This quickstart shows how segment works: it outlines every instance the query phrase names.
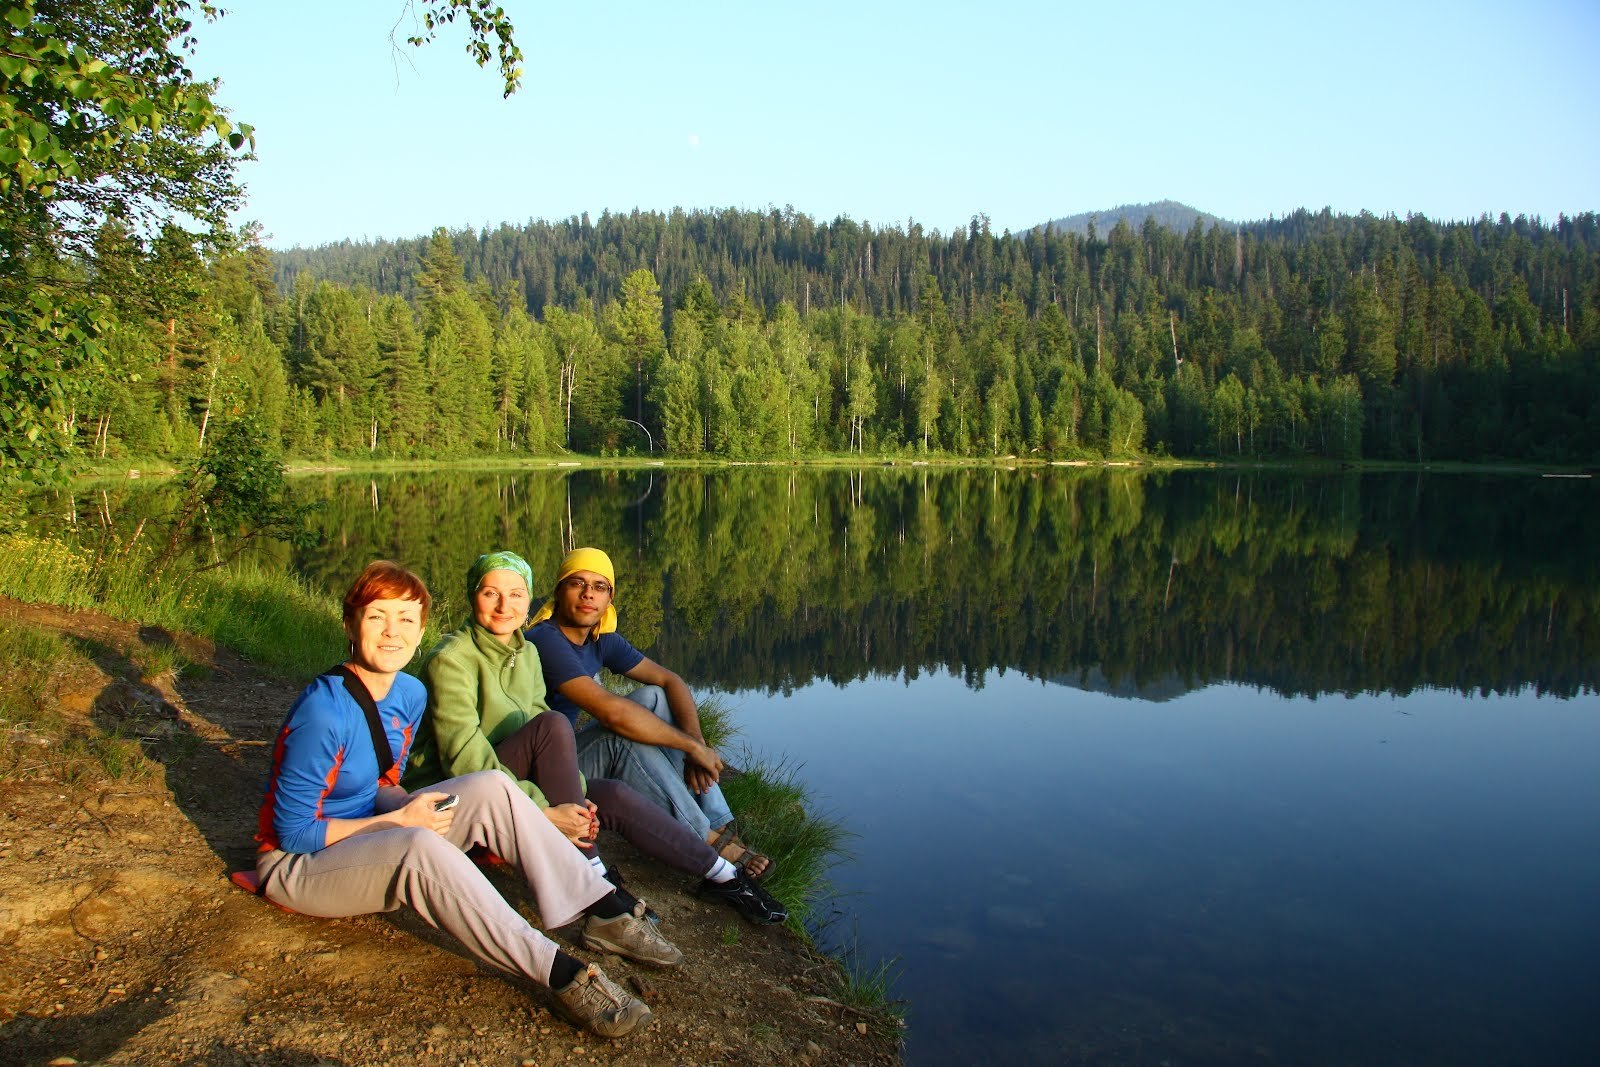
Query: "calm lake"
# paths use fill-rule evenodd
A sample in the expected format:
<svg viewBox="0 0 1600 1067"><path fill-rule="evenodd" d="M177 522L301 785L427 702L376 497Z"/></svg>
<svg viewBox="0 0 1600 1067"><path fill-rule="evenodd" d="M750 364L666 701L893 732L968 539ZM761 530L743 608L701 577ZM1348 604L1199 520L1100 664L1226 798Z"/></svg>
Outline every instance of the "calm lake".
<svg viewBox="0 0 1600 1067"><path fill-rule="evenodd" d="M748 749L793 763L815 798L857 832L854 857L835 869L837 916L822 938L899 962L911 1064L1559 1064L1593 1062L1600 1025L1600 481L1526 476L1025 470L939 472L901 467L854 471L580 472L318 477L295 485L327 500L321 547L276 558L336 591L372 556L390 556L418 569L455 620L466 563L489 547L522 551L544 583L566 545L595 544L612 551L625 632L701 690L727 694Z"/></svg>

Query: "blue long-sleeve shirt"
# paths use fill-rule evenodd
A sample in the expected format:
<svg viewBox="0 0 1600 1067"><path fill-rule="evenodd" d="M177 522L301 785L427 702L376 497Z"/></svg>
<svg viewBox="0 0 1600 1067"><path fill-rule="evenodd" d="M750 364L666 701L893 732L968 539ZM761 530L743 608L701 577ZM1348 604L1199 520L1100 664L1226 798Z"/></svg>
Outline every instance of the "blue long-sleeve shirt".
<svg viewBox="0 0 1600 1067"><path fill-rule="evenodd" d="M259 817L256 837L261 851L316 852L326 846L327 820L361 818L374 815L379 785L397 785L427 699L422 683L409 675L397 674L386 697L376 704L397 763L380 782L371 736L364 713L337 676L319 676L300 694L281 727L274 748L272 767Z"/></svg>

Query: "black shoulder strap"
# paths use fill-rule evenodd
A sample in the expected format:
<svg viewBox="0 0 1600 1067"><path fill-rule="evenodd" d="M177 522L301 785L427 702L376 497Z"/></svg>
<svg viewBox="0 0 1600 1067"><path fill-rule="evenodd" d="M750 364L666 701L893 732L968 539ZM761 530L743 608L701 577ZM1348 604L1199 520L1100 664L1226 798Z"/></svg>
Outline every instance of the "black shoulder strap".
<svg viewBox="0 0 1600 1067"><path fill-rule="evenodd" d="M374 700L360 678L343 663L324 673L330 676L340 676L347 691L365 713L373 747L379 768L379 780L386 776L394 766L396 761Z"/></svg>

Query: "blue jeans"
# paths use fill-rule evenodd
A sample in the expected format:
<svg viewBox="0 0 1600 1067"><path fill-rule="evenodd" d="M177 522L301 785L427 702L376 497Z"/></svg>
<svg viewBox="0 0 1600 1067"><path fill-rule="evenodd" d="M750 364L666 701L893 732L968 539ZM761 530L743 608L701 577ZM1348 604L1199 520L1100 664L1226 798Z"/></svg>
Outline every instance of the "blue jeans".
<svg viewBox="0 0 1600 1067"><path fill-rule="evenodd" d="M679 750L638 743L619 736L593 720L577 731L577 763L585 777L619 779L672 814L676 820L704 839L712 828L721 828L734 818L719 786L715 785L699 797L692 793L684 780L685 753ZM668 723L675 725L662 688L650 684L637 689L627 697Z"/></svg>

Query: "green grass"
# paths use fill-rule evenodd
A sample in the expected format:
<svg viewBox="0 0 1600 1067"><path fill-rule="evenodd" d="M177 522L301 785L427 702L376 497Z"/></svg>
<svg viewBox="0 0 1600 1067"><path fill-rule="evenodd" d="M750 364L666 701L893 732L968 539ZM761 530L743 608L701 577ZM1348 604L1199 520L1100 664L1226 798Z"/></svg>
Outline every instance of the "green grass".
<svg viewBox="0 0 1600 1067"><path fill-rule="evenodd" d="M699 703L697 710L703 737L709 746L720 750L726 747L737 735L737 731L733 724L732 712L723 701L714 696Z"/></svg>
<svg viewBox="0 0 1600 1067"><path fill-rule="evenodd" d="M176 679L194 666L175 643L168 641L142 644L130 654L130 660L139 671L141 679L153 682L168 678Z"/></svg>
<svg viewBox="0 0 1600 1067"><path fill-rule="evenodd" d="M891 996L901 971L898 959L866 961L860 955L857 941L853 937L850 944L838 954L839 969L835 976L833 995L838 1002L870 1018L870 1025L876 1025L882 1032L897 1032L905 1026L905 1004Z"/></svg>
<svg viewBox="0 0 1600 1067"><path fill-rule="evenodd" d="M77 608L88 607L93 598L90 560L86 554L56 540L16 534L0 535L0 592L19 600L35 603L48 603Z"/></svg>
<svg viewBox="0 0 1600 1067"><path fill-rule="evenodd" d="M0 593L27 602L97 610L114 617L209 638L275 670L294 677L308 677L335 661L346 647L337 601L290 576L245 564L194 575L172 576L152 582L147 559L140 553L113 554L94 563L86 552L49 539L15 535L0 537ZM148 678L184 665L178 652L163 653L151 647L144 651Z"/></svg>
<svg viewBox="0 0 1600 1067"><path fill-rule="evenodd" d="M805 791L796 778L798 768L784 763L772 763L745 756L738 775L724 778L723 792L737 816L741 837L771 858L775 869L763 879L763 886L789 908L791 927L802 934L820 912L820 906L831 890L825 875L830 865L847 854L846 842L852 834L838 820L810 811L805 802Z"/></svg>

